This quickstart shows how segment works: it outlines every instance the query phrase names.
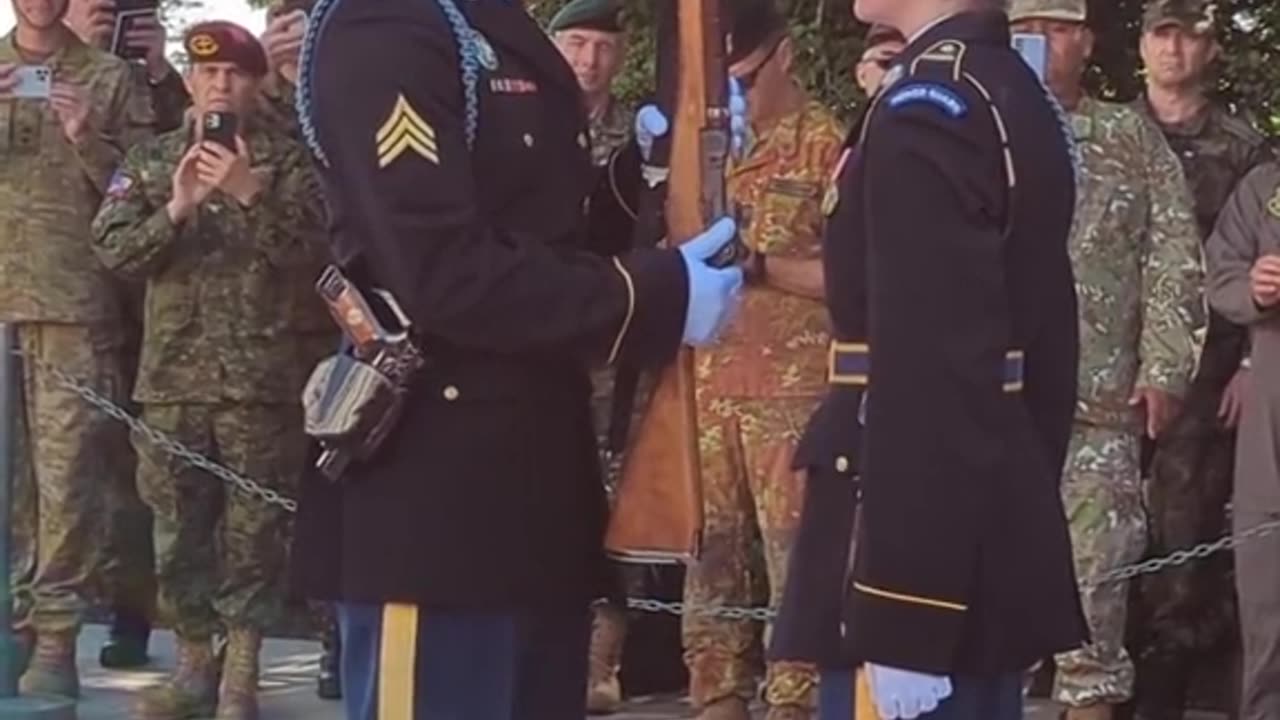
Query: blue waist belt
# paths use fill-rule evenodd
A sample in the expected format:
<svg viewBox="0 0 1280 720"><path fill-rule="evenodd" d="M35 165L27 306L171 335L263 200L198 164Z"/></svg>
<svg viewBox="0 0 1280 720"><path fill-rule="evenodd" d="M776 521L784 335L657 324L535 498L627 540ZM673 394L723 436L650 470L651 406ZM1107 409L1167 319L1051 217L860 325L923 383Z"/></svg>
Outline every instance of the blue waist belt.
<svg viewBox="0 0 1280 720"><path fill-rule="evenodd" d="M828 366L828 380L830 384L863 387L868 385L870 366L869 345L861 343L832 342L829 349ZM1005 392L1015 393L1023 390L1025 357L1022 350L1011 350L1006 353L1003 368L1003 388Z"/></svg>

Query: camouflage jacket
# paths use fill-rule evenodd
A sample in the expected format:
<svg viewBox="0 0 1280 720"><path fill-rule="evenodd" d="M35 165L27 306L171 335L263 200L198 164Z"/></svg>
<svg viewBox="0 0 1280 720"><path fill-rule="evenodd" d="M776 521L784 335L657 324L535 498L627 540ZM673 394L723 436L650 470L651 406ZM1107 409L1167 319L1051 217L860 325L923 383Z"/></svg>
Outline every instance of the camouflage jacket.
<svg viewBox="0 0 1280 720"><path fill-rule="evenodd" d="M631 136L634 111L611 96L603 113L590 119L589 128L593 164L598 168L605 165L615 150L627 143Z"/></svg>
<svg viewBox="0 0 1280 720"><path fill-rule="evenodd" d="M1128 402L1137 386L1158 389L1184 396L1198 356L1198 334L1204 325L1203 278L1200 245L1188 186L1177 160L1155 125L1128 107L1086 98L1070 116L1083 158L1076 214L1070 249L1075 270L1081 318L1078 419L1087 423L1118 427L1135 427L1140 415Z"/></svg>
<svg viewBox="0 0 1280 720"><path fill-rule="evenodd" d="M1157 121L1145 99L1139 98L1133 106L1159 125L1171 147L1180 160L1190 184L1202 241L1207 239L1215 227L1219 214L1241 179L1254 167L1272 156L1264 137L1245 120L1234 117L1217 105L1209 104L1197 115L1184 123L1166 124ZM1206 385L1207 401L1216 413L1217 397L1239 367L1247 340L1247 331L1211 310L1207 332L1195 382Z"/></svg>
<svg viewBox="0 0 1280 720"><path fill-rule="evenodd" d="M319 183L300 144L275 132L248 130L252 169L263 176L267 184L255 204L247 209L216 190L191 219L175 226L164 207L171 197L171 177L189 142L186 127L133 148L115 178L93 226L94 249L101 261L115 273L147 281L143 348L134 400L153 403L241 401L295 403L310 367L300 361L308 353L299 347L298 323L313 313L320 299L300 282L304 270L316 267L329 254L324 235L325 212Z"/></svg>
<svg viewBox="0 0 1280 720"><path fill-rule="evenodd" d="M812 101L757 136L743 160L729 163L727 192L732 203L740 209L741 232L745 243L775 257L819 259L825 219L820 207L845 135L838 120L819 103ZM716 397L746 397L819 396L825 391L829 325L824 303L778 290L766 284L746 288L735 319L715 346L697 354L698 390Z"/></svg>
<svg viewBox="0 0 1280 720"><path fill-rule="evenodd" d="M74 40L43 63L52 68L55 78L86 88L92 106L85 141L73 147L47 100L0 99L0 320L7 322L115 322L120 312L118 290L90 251L90 225L112 173L123 156L133 86L127 64L122 60ZM21 63L11 32L0 44L0 63Z"/></svg>

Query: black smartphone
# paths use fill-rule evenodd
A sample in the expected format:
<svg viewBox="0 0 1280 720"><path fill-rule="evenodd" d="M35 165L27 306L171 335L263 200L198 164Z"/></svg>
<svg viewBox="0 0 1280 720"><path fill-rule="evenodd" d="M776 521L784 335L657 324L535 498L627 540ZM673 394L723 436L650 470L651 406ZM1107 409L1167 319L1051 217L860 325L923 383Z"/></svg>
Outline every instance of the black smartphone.
<svg viewBox="0 0 1280 720"><path fill-rule="evenodd" d="M131 60L144 58L146 54L146 49L135 45L130 45L126 39L127 34L134 26L138 19L149 16L158 20L158 0L114 0L115 21L110 50L114 54L125 59Z"/></svg>
<svg viewBox="0 0 1280 720"><path fill-rule="evenodd" d="M236 137L238 129L238 117L233 113L222 111L211 111L205 113L202 118L202 136L204 140L219 144L233 152L237 152Z"/></svg>

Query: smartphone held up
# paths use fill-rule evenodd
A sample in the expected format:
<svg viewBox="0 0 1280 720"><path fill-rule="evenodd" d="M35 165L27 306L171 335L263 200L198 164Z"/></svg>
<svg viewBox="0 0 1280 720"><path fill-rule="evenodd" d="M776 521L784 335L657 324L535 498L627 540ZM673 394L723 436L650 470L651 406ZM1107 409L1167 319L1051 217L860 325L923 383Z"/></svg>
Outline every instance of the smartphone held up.
<svg viewBox="0 0 1280 720"><path fill-rule="evenodd" d="M115 0L113 7L114 17L114 25L110 46L110 52L128 60L144 59L147 54L147 48L128 41L131 32L141 27L147 19L158 25L158 0Z"/></svg>
<svg viewBox="0 0 1280 720"><path fill-rule="evenodd" d="M233 152L237 152L236 138L238 131L238 117L234 113L222 111L210 111L203 114L201 121L202 137L203 141L216 143Z"/></svg>

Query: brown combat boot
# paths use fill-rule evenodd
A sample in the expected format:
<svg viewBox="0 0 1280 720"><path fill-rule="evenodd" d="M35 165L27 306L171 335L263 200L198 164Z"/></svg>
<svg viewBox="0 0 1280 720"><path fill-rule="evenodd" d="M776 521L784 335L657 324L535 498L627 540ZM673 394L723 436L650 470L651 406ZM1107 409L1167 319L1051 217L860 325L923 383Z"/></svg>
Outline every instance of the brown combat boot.
<svg viewBox="0 0 1280 720"><path fill-rule="evenodd" d="M1065 720L1112 720L1113 710L1113 706L1107 704L1099 703L1086 706L1068 708L1064 714Z"/></svg>
<svg viewBox="0 0 1280 720"><path fill-rule="evenodd" d="M626 618L621 609L608 605L600 605L594 610L592 632L589 653L589 672L587 686L586 708L589 714L609 714L617 711L621 705L621 688L618 676L626 630Z"/></svg>
<svg viewBox="0 0 1280 720"><path fill-rule="evenodd" d="M244 626L234 626L229 629L226 654L218 696L216 720L258 720L259 714L258 698L259 660L262 637L260 630Z"/></svg>
<svg viewBox="0 0 1280 720"><path fill-rule="evenodd" d="M713 702L702 709L698 716L698 720L751 720L750 714L747 702L737 697L728 697Z"/></svg>
<svg viewBox="0 0 1280 720"><path fill-rule="evenodd" d="M208 717L214 713L217 696L212 646L208 638L201 641L185 639L179 636L177 640L178 662L174 671L161 685L143 690L136 706L136 720L185 720L189 718Z"/></svg>
<svg viewBox="0 0 1280 720"><path fill-rule="evenodd" d="M79 698L80 690L75 657L78 630L53 632L47 631L36 633L34 646L27 666L19 681L19 690L23 695L32 694L54 695L72 699Z"/></svg>

